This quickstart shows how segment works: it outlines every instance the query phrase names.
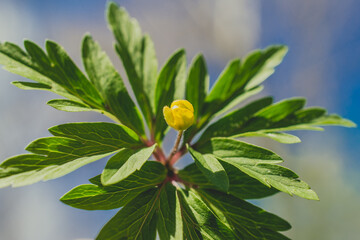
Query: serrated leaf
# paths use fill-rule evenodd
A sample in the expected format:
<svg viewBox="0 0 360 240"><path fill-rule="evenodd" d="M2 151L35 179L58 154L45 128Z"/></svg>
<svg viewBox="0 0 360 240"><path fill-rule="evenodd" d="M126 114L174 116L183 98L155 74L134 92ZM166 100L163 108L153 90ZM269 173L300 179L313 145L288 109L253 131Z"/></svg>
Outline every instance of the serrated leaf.
<svg viewBox="0 0 360 240"><path fill-rule="evenodd" d="M304 182L298 179L298 176L290 170L284 167L275 164L283 161L280 157L274 153L268 150L236 140L225 138L213 138L208 145L203 147L197 151L206 154L212 154L220 160L228 163L239 169L241 171L256 179L265 185L273 187L290 195L294 194L307 199L318 200L318 197L314 191Z"/></svg>
<svg viewBox="0 0 360 240"><path fill-rule="evenodd" d="M92 111L97 111L99 110L93 109L89 106L80 102L72 101L74 100L60 99L53 99L55 100L50 100L47 104L52 107L58 110L62 111L73 112Z"/></svg>
<svg viewBox="0 0 360 240"><path fill-rule="evenodd" d="M106 106L122 123L142 135L145 135L141 115L128 93L121 77L114 67L106 53L102 51L98 43L93 40L91 36L87 35L83 38L82 55L85 68L89 78L96 88L99 89Z"/></svg>
<svg viewBox="0 0 360 240"><path fill-rule="evenodd" d="M159 198L160 193L159 189L154 188L140 194L127 204L108 222L105 225L101 230L96 239L99 240L108 240L129 239L140 240L155 239L156 222L152 221L156 208L156 204Z"/></svg>
<svg viewBox="0 0 360 240"><path fill-rule="evenodd" d="M183 236L183 224L181 214L180 203L178 197L176 193L176 188L169 183L167 183L161 193L158 203L158 208L157 215L158 219L157 223L157 227L160 239L161 240L180 240L184 239Z"/></svg>
<svg viewBox="0 0 360 240"><path fill-rule="evenodd" d="M186 72L186 62L185 51L182 49L174 53L160 71L157 82L155 94L156 118L155 134L155 138L159 143L163 138L166 130L168 126L165 121L163 115L163 107L167 105L168 107L174 100L183 99L185 90Z"/></svg>
<svg viewBox="0 0 360 240"><path fill-rule="evenodd" d="M247 95L247 91L252 91L274 72L274 68L281 62L287 51L287 46L272 46L262 50L257 50L247 56L242 62L238 59L231 61L221 74L211 90L205 101L205 105L202 112L203 114L202 125L208 122L214 114L224 109L228 109L228 105L234 106L235 102L237 104L242 100L241 95Z"/></svg>
<svg viewBox="0 0 360 240"><path fill-rule="evenodd" d="M154 97L158 62L156 58L154 46L149 36L142 36L142 33L137 21L129 16L124 8L119 7L116 3L112 2L108 5L107 16L109 27L112 31L116 40L116 48L117 52L121 58L129 80L143 114L151 129L153 113L155 112Z"/></svg>
<svg viewBox="0 0 360 240"><path fill-rule="evenodd" d="M205 154L203 155L200 153L191 148L192 147L187 146L187 148L192 156L196 164L201 171L204 175L212 184L216 186L220 189L226 192L228 191L229 187L229 181L228 176L225 170L218 160L212 155L210 154Z"/></svg>
<svg viewBox="0 0 360 240"><path fill-rule="evenodd" d="M58 136L70 138L83 142L89 143L90 144L95 143L103 147L111 147L111 149L118 150L121 148L138 148L144 146L140 140L137 134L130 129L125 126L111 123L103 122L96 122L92 123L73 123L63 124L56 126L50 128L49 130L54 136Z"/></svg>
<svg viewBox="0 0 360 240"><path fill-rule="evenodd" d="M271 239L275 240L280 239L289 239L276 231L284 231L291 228L290 224L281 218L273 214L267 212L243 200L230 195L213 190L198 190L200 195L215 212L220 212L237 234L238 239Z"/></svg>
<svg viewBox="0 0 360 240"><path fill-rule="evenodd" d="M190 67L186 85L186 99L193 105L194 109L194 119L198 120L199 113L200 113L208 91L209 85L209 76L207 70L206 63L203 55L199 54L193 60Z"/></svg>
<svg viewBox="0 0 360 240"><path fill-rule="evenodd" d="M237 168L232 165L225 162L221 162L228 176L229 180L229 194L237 197L243 199L254 199L268 197L280 191L274 188L270 188L266 186L257 180L242 172ZM178 172L178 176L183 180L188 183L193 184L199 188L210 189L214 189L221 190L209 181L199 169L194 162Z"/></svg>
<svg viewBox="0 0 360 240"><path fill-rule="evenodd" d="M103 109L103 100L98 92L94 86L79 69L67 54L63 47L52 41L46 41L46 48L49 58L53 64L54 71L61 80L61 83L69 89L86 102L90 103L98 108Z"/></svg>
<svg viewBox="0 0 360 240"><path fill-rule="evenodd" d="M204 143L211 138L220 136L224 137L231 136L235 135L240 128L257 112L272 103L272 97L267 97L255 101L225 116L214 123L207 128L206 129L198 141L198 144Z"/></svg>
<svg viewBox="0 0 360 240"><path fill-rule="evenodd" d="M77 100L78 98L74 96L63 87L59 85L62 83L59 81L57 76L53 73L50 61L40 47L30 41L26 40L24 44L28 52L23 51L21 48L14 44L8 42L0 43L0 64L3 65L5 70L32 80L44 85L51 86L51 91L62 96L66 97L70 99Z"/></svg>
<svg viewBox="0 0 360 240"><path fill-rule="evenodd" d="M152 145L154 146L140 149L124 149L120 150L117 154L110 158L104 170L101 175L101 180L102 184L106 186L114 184L119 182L131 175L134 172L142 167L152 154L157 144Z"/></svg>
<svg viewBox="0 0 360 240"><path fill-rule="evenodd" d="M1 163L0 168L0 187L8 187L6 186L19 187L35 183L41 181L45 181L61 177L85 165L105 157L113 153L112 152L103 154L99 153L97 155L69 158L63 158L60 162L59 160L36 154L29 154L19 155L8 159Z"/></svg>
<svg viewBox="0 0 360 240"><path fill-rule="evenodd" d="M147 161L142 167L141 169L136 171L128 177L116 184L109 186L103 186L100 181L100 175L90 180L95 184L86 184L78 186L66 193L60 200L66 204L76 208L88 210L105 210L118 208L125 205L139 194L161 183L166 178L166 172L165 168L161 163L152 161Z"/></svg>
<svg viewBox="0 0 360 240"><path fill-rule="evenodd" d="M56 126L48 130L57 137L40 138L29 144L26 150L35 154L28 154L16 156L4 161L0 166L0 187L5 187L9 185L15 186L22 186L34 183L43 180L48 180L60 177L75 170L80 167L109 155L125 147L131 147L138 148L143 146L139 138L131 129L118 125L110 123L72 123Z"/></svg>
<svg viewBox="0 0 360 240"><path fill-rule="evenodd" d="M180 206L182 215L184 230L184 234L186 239L205 239L214 240L233 239L237 239L231 230L215 216L198 194L194 190L186 191L178 189L178 195L180 202Z"/></svg>

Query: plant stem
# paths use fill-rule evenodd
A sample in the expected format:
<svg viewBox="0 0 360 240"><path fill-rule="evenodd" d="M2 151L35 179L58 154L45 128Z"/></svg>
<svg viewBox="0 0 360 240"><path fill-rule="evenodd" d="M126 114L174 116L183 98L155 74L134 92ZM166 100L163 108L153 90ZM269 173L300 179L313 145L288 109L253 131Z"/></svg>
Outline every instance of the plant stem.
<svg viewBox="0 0 360 240"><path fill-rule="evenodd" d="M168 158L168 163L170 163L170 161L177 151L179 145L183 132L181 129L178 133L176 141L172 150Z"/></svg>

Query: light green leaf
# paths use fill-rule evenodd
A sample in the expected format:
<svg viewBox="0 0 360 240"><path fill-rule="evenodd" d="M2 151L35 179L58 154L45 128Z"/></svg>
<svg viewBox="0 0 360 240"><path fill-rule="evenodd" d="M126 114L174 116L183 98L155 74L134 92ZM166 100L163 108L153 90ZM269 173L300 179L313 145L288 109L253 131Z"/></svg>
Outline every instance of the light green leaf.
<svg viewBox="0 0 360 240"><path fill-rule="evenodd" d="M288 144L298 143L302 141L296 136L290 134L278 132L263 132L257 131L259 132L248 132L241 134L235 136L238 137L266 137L272 139L281 143Z"/></svg>
<svg viewBox="0 0 360 240"><path fill-rule="evenodd" d="M243 199L254 199L268 197L280 191L274 188L270 188L266 186L257 180L242 172L237 168L232 165L225 162L221 162L228 176L229 180L229 194L237 197ZM178 176L186 182L193 184L201 189L213 189L222 190L217 187L208 180L196 165L195 163L189 165L184 169L179 171Z"/></svg>
<svg viewBox="0 0 360 240"><path fill-rule="evenodd" d="M85 184L76 187L64 195L60 200L64 203L73 207L88 210L105 210L118 208L125 205L139 194L161 183L166 178L166 172L165 168L161 163L153 161L147 161L142 167L141 169L136 171L128 177L116 184L109 186L103 186L100 181L100 175L90 180L95 184Z"/></svg>
<svg viewBox="0 0 360 240"><path fill-rule="evenodd" d="M203 155L200 153L191 148L192 147L187 146L187 148L192 156L196 164L201 171L206 177L209 181L220 189L226 192L228 191L229 187L229 181L228 176L223 167L220 163L213 155L209 154L205 154Z"/></svg>
<svg viewBox="0 0 360 240"><path fill-rule="evenodd" d="M135 131L140 133L141 135L145 135L141 115L128 93L121 77L114 67L106 53L102 51L98 43L93 40L91 36L87 35L83 39L82 54L83 61L87 73L91 81L100 92L105 102L106 108L116 116L119 120L121 122Z"/></svg>
<svg viewBox="0 0 360 240"><path fill-rule="evenodd" d="M184 233L186 239L208 239L210 240L237 239L233 233L223 222L218 219L208 207L198 194L193 190L187 191L178 189L178 196L180 201L180 205L183 219Z"/></svg>
<svg viewBox="0 0 360 240"><path fill-rule="evenodd" d="M121 181L131 175L135 171L140 169L149 158L152 154L157 144L154 144L153 146L141 149L124 149L120 150L117 154L110 158L101 176L101 180L102 184L106 186L117 183Z"/></svg>
<svg viewBox="0 0 360 240"><path fill-rule="evenodd" d="M208 92L209 84L209 76L207 70L206 63L203 55L199 54L193 60L190 67L186 85L186 99L193 105L194 109L194 119L198 119L200 113L206 96Z"/></svg>
<svg viewBox="0 0 360 240"><path fill-rule="evenodd" d="M109 27L112 31L116 40L116 50L121 58L129 80L137 100L146 120L149 124L149 128L151 129L153 113L155 112L154 95L158 63L157 62L154 46L149 36L142 36L142 33L137 21L129 16L124 8L119 7L116 3L110 2L107 12L107 16Z"/></svg>
<svg viewBox="0 0 360 240"><path fill-rule="evenodd" d="M31 184L39 181L52 179L60 177L75 170L80 167L109 155L125 147L129 147L138 148L143 146L137 135L130 129L126 127L110 123L72 123L56 126L48 130L57 137L38 138L25 149L35 154L26 154L13 157L0 164L0 187L5 187L9 185L16 186L21 186Z"/></svg>
<svg viewBox="0 0 360 240"><path fill-rule="evenodd" d="M164 119L163 114L163 107L167 105L168 107L174 100L183 99L185 90L186 72L186 62L185 51L182 49L173 54L167 62L163 67L158 77L155 94L156 118L155 134L155 138L159 143L163 139L165 130L168 127Z"/></svg>
<svg viewBox="0 0 360 240"><path fill-rule="evenodd" d="M108 153L100 153L100 152L95 155L78 157L77 156L71 157L70 153L64 153L61 159L59 156L54 158L35 154L29 154L19 155L8 159L1 163L0 168L0 186L1 188L9 186L18 187L32 184L41 181L45 181L61 177L83 166L112 154L112 152Z"/></svg>
<svg viewBox="0 0 360 240"><path fill-rule="evenodd" d="M154 214L156 210L156 205L160 194L160 190L154 188L142 193L136 197L122 208L109 222L107 222L98 235L96 240L116 240L123 239L146 240L155 239L156 227L156 221L152 221Z"/></svg>
<svg viewBox="0 0 360 240"><path fill-rule="evenodd" d="M114 150L118 150L121 148L138 148L144 146L135 132L125 126L111 123L103 122L95 122L93 123L72 123L64 124L52 127L49 130L53 135L58 136L71 138L85 143L92 144L96 143L98 147L99 146L106 148L110 147L110 149Z"/></svg>
<svg viewBox="0 0 360 240"><path fill-rule="evenodd" d="M230 164L269 187L273 187L290 195L294 194L307 199L318 200L318 197L314 191L304 182L298 179L298 176L290 170L284 167L275 164L283 161L278 155L268 150L259 147L235 140L226 138L212 138L210 143L198 150L203 154L212 154L220 160Z"/></svg>
<svg viewBox="0 0 360 240"><path fill-rule="evenodd" d="M47 85L47 84L32 82L27 82L15 81L11 83L17 87L24 90L51 90L51 86Z"/></svg>
<svg viewBox="0 0 360 240"><path fill-rule="evenodd" d="M74 100L60 99L53 99L55 100L50 100L47 104L52 107L58 110L70 112L74 112L91 111L98 111L99 113L99 110L95 109L93 109L89 106L80 102L72 101Z"/></svg>
<svg viewBox="0 0 360 240"><path fill-rule="evenodd" d="M276 231L284 231L291 228L290 224L281 218L273 214L267 212L243 200L230 195L213 190L198 190L198 192L202 198L212 208L214 212L221 212L222 215L236 232L238 239L271 239L275 240L280 239L289 239Z"/></svg>
<svg viewBox="0 0 360 240"><path fill-rule="evenodd" d="M176 188L168 182L164 188L161 192L160 197L158 203L158 208L157 217L158 215L157 227L160 239L161 240L180 240L184 239L183 236L183 225L181 213L180 204L178 197L176 193Z"/></svg>

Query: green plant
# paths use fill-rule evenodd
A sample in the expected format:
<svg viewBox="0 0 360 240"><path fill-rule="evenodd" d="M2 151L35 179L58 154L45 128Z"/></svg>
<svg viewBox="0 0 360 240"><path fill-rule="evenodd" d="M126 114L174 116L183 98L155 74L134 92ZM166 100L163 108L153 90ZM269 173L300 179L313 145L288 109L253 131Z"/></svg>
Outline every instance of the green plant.
<svg viewBox="0 0 360 240"><path fill-rule="evenodd" d="M174 53L159 72L153 43L148 35L143 35L136 21L114 3L108 5L108 21L116 40L116 50L121 59L136 99L130 97L121 77L99 45L88 34L83 39L82 54L86 75L76 66L61 46L51 41L46 41L46 52L31 41L24 41L25 51L11 43L0 43L0 62L6 70L30 79L36 82L12 82L19 88L51 91L65 98L48 101L49 105L59 110L72 112L95 111L107 116L117 123L70 123L52 127L48 130L55 136L35 140L26 149L30 154L17 155L0 164L0 187L12 186L17 187L60 177L84 165L108 156L112 155L102 173L89 180L91 184L77 186L62 197L60 201L73 207L88 210L105 210L123 207L101 230L97 239L155 239L157 232L161 239L288 239L278 231L287 231L291 227L286 221L251 204L244 200L268 197L280 191L312 200L318 200L316 193L292 171L280 165L282 159L276 154L266 149L237 140L244 137L267 137L282 143L300 143L299 137L283 132L295 130L322 130L321 125L335 125L354 127L354 123L335 115L328 115L324 109L316 107L304 108L305 98L291 98L274 104L271 97L261 98L235 110L232 108L262 90L261 83L274 72L274 68L281 62L287 51L286 46L272 46L263 50L254 51L242 60L238 59L231 61L219 77L210 92L205 60L201 54L194 58L187 74L185 52L181 49ZM168 157L162 151L162 142L169 128L164 120L163 107L184 98L193 104L195 124L184 131L182 144L177 140L174 149ZM180 170L173 168L174 164L188 151L195 162ZM182 137L183 128L179 128L180 132L178 140ZM215 122L209 122L216 116L220 117ZM147 161L152 155L155 161ZM136 100L140 108L135 105Z"/></svg>

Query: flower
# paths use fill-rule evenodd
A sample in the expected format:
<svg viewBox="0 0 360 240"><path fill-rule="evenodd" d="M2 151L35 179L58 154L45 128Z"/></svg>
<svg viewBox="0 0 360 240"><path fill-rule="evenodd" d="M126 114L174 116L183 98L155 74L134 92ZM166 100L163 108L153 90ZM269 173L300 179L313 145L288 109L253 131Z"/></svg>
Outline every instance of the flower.
<svg viewBox="0 0 360 240"><path fill-rule="evenodd" d="M189 101L185 100L176 100L172 102L171 107L165 106L163 109L164 118L168 125L177 130L180 131L186 130L188 128L194 123L194 109L192 105Z"/></svg>

